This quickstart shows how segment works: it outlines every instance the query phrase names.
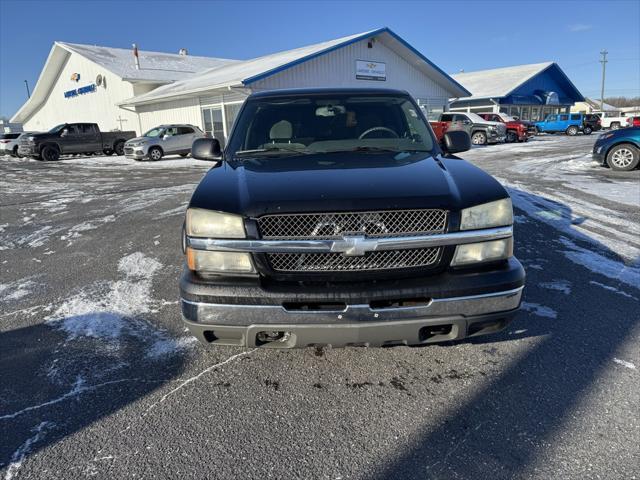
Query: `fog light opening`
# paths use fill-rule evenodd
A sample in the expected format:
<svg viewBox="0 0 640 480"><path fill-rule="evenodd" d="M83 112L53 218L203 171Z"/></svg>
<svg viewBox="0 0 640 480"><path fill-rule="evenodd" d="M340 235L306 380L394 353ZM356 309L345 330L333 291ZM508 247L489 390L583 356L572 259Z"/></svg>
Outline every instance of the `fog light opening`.
<svg viewBox="0 0 640 480"><path fill-rule="evenodd" d="M419 337L420 341L425 341L435 336L448 335L452 332L452 324L444 324L442 325L435 325L422 327L419 331Z"/></svg>
<svg viewBox="0 0 640 480"><path fill-rule="evenodd" d="M256 342L259 346L268 343L279 342L284 343L288 341L290 337L290 332L278 331L262 331L257 333Z"/></svg>

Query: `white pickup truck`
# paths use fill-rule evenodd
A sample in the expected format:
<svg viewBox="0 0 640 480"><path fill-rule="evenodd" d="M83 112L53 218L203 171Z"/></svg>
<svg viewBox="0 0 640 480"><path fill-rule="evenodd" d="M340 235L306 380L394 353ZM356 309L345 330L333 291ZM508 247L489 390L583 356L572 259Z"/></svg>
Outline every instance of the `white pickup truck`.
<svg viewBox="0 0 640 480"><path fill-rule="evenodd" d="M629 116L626 113L618 111L608 111L604 112L593 112L597 115L601 117L601 125L603 129L617 129L622 127L627 126L627 120Z"/></svg>

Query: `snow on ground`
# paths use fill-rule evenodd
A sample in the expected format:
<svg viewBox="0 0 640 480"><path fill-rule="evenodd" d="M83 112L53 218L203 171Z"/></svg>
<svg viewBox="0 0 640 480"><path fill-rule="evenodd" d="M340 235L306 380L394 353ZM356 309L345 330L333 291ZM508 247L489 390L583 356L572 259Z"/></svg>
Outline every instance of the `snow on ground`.
<svg viewBox="0 0 640 480"><path fill-rule="evenodd" d="M122 257L118 265L118 272L124 278L111 282L97 282L64 301L46 320L49 325L63 331L67 336L67 341L73 341L82 338L92 338L101 340L101 345L116 351L119 348L123 335L133 336L146 342L150 342L146 356L150 358L157 358L161 355L176 354L193 344L191 339L174 339L168 333L156 329L143 318L143 314L149 314L154 303L151 296L152 278L163 267L158 261L139 252Z"/></svg>
<svg viewBox="0 0 640 480"><path fill-rule="evenodd" d="M4 284L0 284L0 304L7 303L13 301L19 300L29 295L38 285L38 284L29 279L25 279L17 281Z"/></svg>

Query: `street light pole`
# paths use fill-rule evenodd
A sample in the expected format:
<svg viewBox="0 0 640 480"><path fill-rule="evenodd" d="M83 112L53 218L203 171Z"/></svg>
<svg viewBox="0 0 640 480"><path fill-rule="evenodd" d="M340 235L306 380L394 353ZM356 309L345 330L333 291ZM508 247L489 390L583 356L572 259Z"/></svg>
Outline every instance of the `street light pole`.
<svg viewBox="0 0 640 480"><path fill-rule="evenodd" d="M602 75L601 90L601 94L600 111L604 111L604 100L605 78L606 64L607 62L606 57L608 53L607 51L603 49L600 53L602 56L602 60L601 58L600 62L602 65Z"/></svg>
<svg viewBox="0 0 640 480"><path fill-rule="evenodd" d="M25 80L24 81L26 87L28 98L30 98L30 92L28 82L29 81Z"/></svg>

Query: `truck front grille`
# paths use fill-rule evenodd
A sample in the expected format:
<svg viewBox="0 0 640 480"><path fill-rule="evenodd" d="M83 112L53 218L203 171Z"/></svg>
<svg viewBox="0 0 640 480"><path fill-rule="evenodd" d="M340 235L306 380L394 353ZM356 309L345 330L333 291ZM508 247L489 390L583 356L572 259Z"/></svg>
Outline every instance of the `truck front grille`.
<svg viewBox="0 0 640 480"><path fill-rule="evenodd" d="M446 230L447 222L447 211L439 209L426 209L422 210L410 210L322 213L270 215L262 216L257 220L262 239L287 240L339 239L344 236L353 235L363 235L374 238L424 235L442 233Z"/></svg>
<svg viewBox="0 0 640 480"><path fill-rule="evenodd" d="M448 217L448 211L439 209L375 211L269 215L258 218L258 226L262 238L266 240L337 240L346 236L363 235L369 238L387 238L437 234L446 232ZM327 272L384 270L436 266L440 256L441 248L406 249L383 251L371 251L362 256L347 256L340 253L274 253L265 255L272 269L279 272Z"/></svg>
<svg viewBox="0 0 640 480"><path fill-rule="evenodd" d="M363 256L345 256L339 253L313 253L309 254L287 253L279 253L267 254L268 261L273 269L280 272L327 272L384 270L435 266L440 256L440 247L433 248L396 250L390 251L377 251L369 252Z"/></svg>

